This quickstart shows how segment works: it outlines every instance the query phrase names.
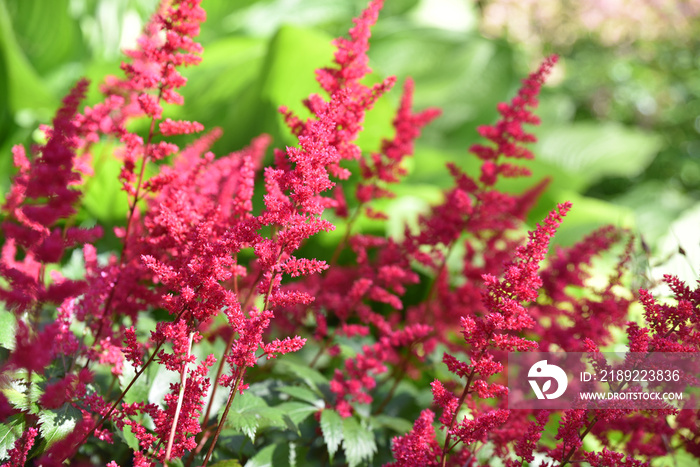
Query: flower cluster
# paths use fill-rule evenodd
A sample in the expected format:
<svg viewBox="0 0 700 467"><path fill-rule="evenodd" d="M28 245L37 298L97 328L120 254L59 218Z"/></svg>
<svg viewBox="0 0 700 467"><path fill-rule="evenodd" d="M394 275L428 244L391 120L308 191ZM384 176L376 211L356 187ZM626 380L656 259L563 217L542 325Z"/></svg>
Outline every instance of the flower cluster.
<svg viewBox="0 0 700 467"><path fill-rule="evenodd" d="M19 145L12 150L17 171L2 210L3 245L0 260L0 318L13 331L11 340L3 332L0 389L0 460L3 466L85 464L152 466L179 462L188 467L234 457L262 464L323 459L355 466L375 455L389 466L478 465L485 446L508 467L529 463L542 454L562 466L583 460L595 465L639 465L672 451L670 440L699 458L698 413L661 404L650 414L619 405L595 410L582 406L560 414L508 410L504 374L505 353L538 349L598 352L625 331L631 352L700 352L700 293L671 275L664 278L676 301L660 302L648 291L626 292L624 276L635 246L628 232L606 226L547 257L550 243L572 204L560 203L525 237L526 219L549 180L538 181L522 194L504 192L501 179L531 175L523 161L535 157L526 145L535 139L523 126L540 122L533 112L544 81L558 59L549 56L527 79L511 102L498 104L499 122L477 130L489 143L472 145L470 152L481 164L477 174L449 164L454 183L441 200L400 236L390 237L358 229L358 219L386 220L374 201L393 196L391 186L401 182L423 128L440 115L438 109L413 109L413 81L407 78L393 122L393 133L369 151L356 145L367 112L397 81L393 76L367 86L369 39L383 2L371 0L345 38L335 40L334 65L318 70L315 78L325 94L312 94L304 102L311 115L305 119L282 107L282 119L299 144L267 150L276 143L267 134L254 138L246 148L219 157L210 151L225 129L167 117L169 105L183 104L181 67L199 64L203 48L195 41L206 15L198 0L164 0L122 65L123 77L108 77L101 86L102 101L80 110L89 82L80 80L65 99L51 125L42 128L46 142L27 151ZM84 183L92 177L91 153L105 150L121 164L117 177L127 197L126 217L114 231L122 250L104 251L102 226L76 227ZM622 249L605 286L589 286L594 259ZM313 238L336 229L335 221L345 229L332 255L310 254ZM80 281L60 273L69 256L85 265ZM627 321L636 298L644 309L645 324ZM603 450L586 452L582 439L595 436ZM611 434L621 431L629 435L613 446ZM593 356L596 366L609 364Z"/></svg>

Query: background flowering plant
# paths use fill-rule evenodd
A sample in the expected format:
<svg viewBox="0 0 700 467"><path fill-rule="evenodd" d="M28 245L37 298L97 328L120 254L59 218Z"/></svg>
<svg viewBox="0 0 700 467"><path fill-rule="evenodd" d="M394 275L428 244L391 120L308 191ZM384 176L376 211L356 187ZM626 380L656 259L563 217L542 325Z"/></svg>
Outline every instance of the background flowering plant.
<svg viewBox="0 0 700 467"><path fill-rule="evenodd" d="M82 104L90 85L82 79L71 89L49 127L43 125L40 144L12 148L15 169L3 208L0 298L3 303L0 456L7 465L105 464L110 465L380 465L413 466L477 465L489 462L511 465L643 465L666 456L700 457L697 411L608 409L530 412L507 410L504 368L506 352L540 350L592 351L621 342L637 352L700 350L698 331L700 293L672 275L664 278L674 298L662 305L646 287L636 291L628 281L635 245L631 232L607 225L546 256L554 235L576 203L549 203L553 179L532 177L535 112L543 83L558 61L550 55L527 77L509 102L497 104L498 122L477 127L483 141L469 146L471 164L448 164L451 183L434 203L390 236L375 227L394 222L385 208L405 181L417 138L441 114L437 108L413 109L414 82L406 78L389 130L376 145L359 146L367 115L396 84L396 79L371 76L368 55L370 33L384 2L372 0L358 16L348 34L334 41L333 62L315 72L320 89L297 106L279 108L289 145L260 134L240 150L218 157L211 150L221 136L238 128L209 128L178 113L186 83L182 68L199 65L204 55L196 39L206 15L198 0L176 0L160 5L121 67L121 76L109 76L98 85L101 97L88 106ZM123 218L95 207L94 186L119 184ZM607 259L603 281L592 282L594 260ZM317 249L316 238L330 238L332 249ZM645 313L632 321L637 301ZM540 222L527 232L532 216Z"/></svg>

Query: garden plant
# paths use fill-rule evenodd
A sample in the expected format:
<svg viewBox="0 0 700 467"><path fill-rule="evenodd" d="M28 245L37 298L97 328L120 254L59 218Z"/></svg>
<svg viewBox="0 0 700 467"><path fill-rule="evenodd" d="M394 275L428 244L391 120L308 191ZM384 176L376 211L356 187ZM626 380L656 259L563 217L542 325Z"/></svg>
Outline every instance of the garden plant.
<svg viewBox="0 0 700 467"><path fill-rule="evenodd" d="M542 195L556 178L531 176L538 97L548 76L557 70L557 55L546 56L512 95L503 95L496 122L475 127L482 141L464 148L464 162L443 167L453 181L430 206L386 235L387 208L410 170L415 143L441 113L439 108L414 108L413 93L422 84L407 77L378 78L369 68L370 35L384 2L371 0L346 35L335 40L333 61L315 72L319 91L278 111L288 133L282 141L262 133L237 152L221 155L211 151L217 140L238 127L206 127L179 112L183 87L193 85L180 73L208 59L197 39L207 14L198 0L163 1L120 66L122 72L99 83L78 80L49 124L40 127L40 143L12 147L14 167L2 210L2 254L0 260L0 463L5 466L42 465L305 466L344 465L433 466L696 465L700 456L700 412L661 404L652 411L623 407L534 410L508 409L507 353L537 351L596 352L619 344L634 352L700 352L700 289L672 275L664 276L665 289L636 267L643 241L630 230L611 225L597 228L568 246L551 246L557 230L577 208L576 202L552 202L541 216ZM121 193L97 203L122 203L124 217L113 224L85 215L97 201L89 195L116 163ZM399 94L389 130L375 146L360 145L366 114L391 94ZM102 97L93 105L84 105L85 94L98 90ZM320 250L314 238L332 245Z"/></svg>

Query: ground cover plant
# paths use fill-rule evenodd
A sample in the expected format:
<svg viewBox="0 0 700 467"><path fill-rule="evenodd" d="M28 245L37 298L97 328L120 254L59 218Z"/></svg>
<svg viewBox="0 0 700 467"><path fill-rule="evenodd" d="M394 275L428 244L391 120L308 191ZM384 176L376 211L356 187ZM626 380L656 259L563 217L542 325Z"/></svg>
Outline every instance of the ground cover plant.
<svg viewBox="0 0 700 467"><path fill-rule="evenodd" d="M436 203L392 237L357 228L363 221L382 226L388 217L381 203L399 190L421 131L440 116L439 108L413 109L413 80L371 76L367 54L372 29L384 2L370 1L346 36L336 39L333 63L316 71L319 90L304 101L304 107L278 109L294 142L286 145L262 134L239 151L219 156L209 151L220 136L237 128L208 128L177 113L187 81L180 72L206 58L196 40L206 16L198 0L163 2L122 65L122 74L91 85L84 79L75 84L49 126L42 126L42 144L12 148L15 171L3 207L0 297L3 303L0 456L5 465L289 465L390 465L394 466L499 465L645 465L657 461L694 462L700 455L698 412L665 406L645 411L630 408L533 411L507 409L504 367L507 352L540 350L593 351L620 343L637 352L698 352L700 291L667 274L664 279L673 297L659 302L650 291L654 283L638 290L629 286L638 242L629 231L612 226L599 228L572 245L548 252L554 235L576 203L553 203L528 234L527 220L551 179L530 177L537 98L558 57L549 55L498 108L498 121L477 128L483 142L468 147L469 169L454 163L444 168L454 180ZM115 226L82 217L91 184L102 184L100 168L115 161L120 167L118 180L125 197L125 218ZM375 148L356 145L367 113L393 89L401 95L389 132ZM330 255L320 255L309 240L327 235L334 242ZM604 281L590 282L597 259L608 260ZM101 101L88 107L81 104L90 86L100 88ZM516 192L504 189L503 179L520 179L527 188ZM632 320L635 305L643 312Z"/></svg>

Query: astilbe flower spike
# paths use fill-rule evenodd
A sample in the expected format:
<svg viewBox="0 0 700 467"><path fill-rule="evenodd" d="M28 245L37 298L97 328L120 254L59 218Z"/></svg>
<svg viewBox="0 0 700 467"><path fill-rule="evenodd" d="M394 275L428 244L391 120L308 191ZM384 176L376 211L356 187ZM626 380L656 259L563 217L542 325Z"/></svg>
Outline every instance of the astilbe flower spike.
<svg viewBox="0 0 700 467"><path fill-rule="evenodd" d="M315 73L324 95L313 94L304 103L312 115L304 121L285 108L279 109L299 145L273 150L273 165L262 167L271 137L261 134L246 148L219 158L209 151L224 130L215 127L182 149L170 137L204 132L199 122L169 118L166 104L182 104L179 89L187 83L178 68L199 63L202 49L195 39L206 16L198 0L164 0L122 66L124 78L109 77L101 87L105 100L79 112L88 82L81 80L64 101L46 135L46 142L27 155L20 145L12 149L17 172L3 209L0 299L13 313L14 345L2 364L1 421L11 439L3 467L26 465L59 466L68 459L108 462L99 450L81 448L94 438L108 445L127 440L132 465L146 467L181 459L189 467L198 459L206 466L213 457L235 399L250 391L283 354L300 351L310 339L318 340L318 352L309 365L322 371L328 388L314 393L326 404L298 433L313 427L327 435L322 412L341 419L345 460L353 465L352 429L359 417L373 425L397 408L406 378L430 382L434 408L422 408L409 433L392 438L393 466L477 465L477 453L486 445L509 467L524 464L543 454L562 465L585 461L595 465L648 465L648 460L671 453L671 438L698 457L697 413L660 403L651 414L613 403L604 409L576 408L563 412L553 447L545 429L552 413L507 410L502 361L504 352L559 348L590 351L595 368L611 368L599 351L624 327L632 353L700 351L700 293L671 275L664 278L675 300L664 302L647 290L638 291L645 322L626 322L635 294L621 294L634 243L626 232L609 227L593 232L576 245L559 249L546 264L546 251L570 204L562 203L524 240L521 235L524 220L549 181L543 179L521 194L504 193L498 186L501 178L529 176L529 169L512 161L534 157L527 145L536 139L523 126L539 123L533 112L545 78L557 59L551 56L527 79L512 101L498 105L499 121L478 131L490 143L473 145L469 152L481 160L479 173L471 176L454 164L447 167L455 181L440 203L397 238L352 232L357 218L386 219L372 201L393 196L390 188L408 174L404 164L423 128L440 113L435 109L413 111L413 82L408 78L393 123L394 135L366 154L356 144L366 113L395 82L393 77L367 86L369 39L383 2L371 0L346 38L337 39L333 65ZM102 230L73 228L91 152L105 142L122 165L119 179L128 198L127 219L115 232L122 245L121 253L104 255L93 244ZM329 208L346 221L346 232L329 261L303 256L308 238L336 228L325 216ZM589 286L594 258L614 249L628 238L605 287ZM52 269L81 245L85 280L71 281ZM66 420L71 428L60 440L50 432L53 415ZM359 180L352 198L348 183L350 160L359 160ZM173 378L161 394L145 390L154 379ZM434 379L431 366L443 363L454 378ZM583 438L595 436L603 451L585 452ZM228 392L223 409L216 413L216 391L221 386ZM254 203L257 178L265 185L260 207ZM278 439L266 433L249 446ZM611 433L626 432L624 440L613 444ZM437 346L447 349L438 363ZM142 118L148 131L135 130ZM222 343L217 355L208 349Z"/></svg>

